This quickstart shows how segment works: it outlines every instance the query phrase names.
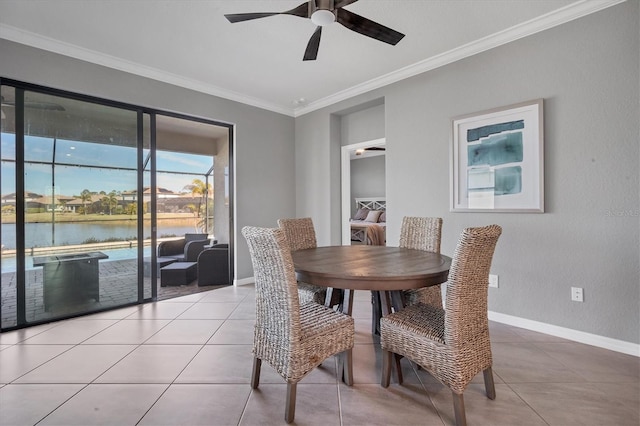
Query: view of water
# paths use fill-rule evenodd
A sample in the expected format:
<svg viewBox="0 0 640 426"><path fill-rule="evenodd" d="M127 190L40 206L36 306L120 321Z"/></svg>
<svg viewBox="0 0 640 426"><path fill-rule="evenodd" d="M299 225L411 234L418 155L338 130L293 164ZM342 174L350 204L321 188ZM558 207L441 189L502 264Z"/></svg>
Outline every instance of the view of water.
<svg viewBox="0 0 640 426"><path fill-rule="evenodd" d="M99 242L111 238L124 239L136 239L137 231L137 221L111 221L109 222L99 222L55 223L55 230L51 223L29 223L25 225L25 248L81 244L92 238ZM183 235L187 233L196 232L193 225L193 219L173 219L158 222L158 237ZM5 249L16 249L16 235L15 224L1 224L1 242Z"/></svg>

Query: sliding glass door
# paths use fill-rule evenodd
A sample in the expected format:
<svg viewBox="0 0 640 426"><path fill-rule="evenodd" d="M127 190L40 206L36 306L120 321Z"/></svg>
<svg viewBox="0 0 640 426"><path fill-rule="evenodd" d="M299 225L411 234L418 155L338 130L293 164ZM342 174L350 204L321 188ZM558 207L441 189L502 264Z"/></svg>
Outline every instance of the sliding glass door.
<svg viewBox="0 0 640 426"><path fill-rule="evenodd" d="M231 243L229 190L230 127L113 102L51 90L17 82L0 85L2 97L2 125L0 135L1 239L2 245L1 258L0 329L6 330L162 298L156 248L159 241L182 238L187 233L200 233L224 243ZM188 283L197 290L198 282Z"/></svg>

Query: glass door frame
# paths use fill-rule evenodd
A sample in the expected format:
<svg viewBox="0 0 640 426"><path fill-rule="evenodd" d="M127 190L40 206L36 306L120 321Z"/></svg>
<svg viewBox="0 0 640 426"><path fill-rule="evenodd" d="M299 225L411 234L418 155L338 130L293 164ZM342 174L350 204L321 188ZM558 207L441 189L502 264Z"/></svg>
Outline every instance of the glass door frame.
<svg viewBox="0 0 640 426"><path fill-rule="evenodd" d="M137 260L138 269L137 274L137 301L116 306L63 316L55 317L54 321L155 301L158 295L158 286L156 262L157 232L157 218L156 139L157 135L156 122L157 115L161 115L223 127L228 130L229 170L229 187L233 188L234 173L233 166L233 137L234 125L205 118L197 117L90 96L0 77L0 86L12 87L15 91L15 149L16 175L15 179L16 207L16 291L17 301L15 326L4 328L0 325L0 331L8 331L49 322L53 319L28 322L26 316L26 284L25 207L25 131L24 127L25 113L24 92L28 91L137 112L136 146L137 156L137 234L138 241ZM151 297L144 298L144 197L143 193L145 168L149 159L150 164L151 248ZM229 191L229 254L230 278L234 276L233 260L234 230L234 212L233 191ZM144 159L144 114L149 116L150 145L148 158ZM3 310L0 302L0 316Z"/></svg>

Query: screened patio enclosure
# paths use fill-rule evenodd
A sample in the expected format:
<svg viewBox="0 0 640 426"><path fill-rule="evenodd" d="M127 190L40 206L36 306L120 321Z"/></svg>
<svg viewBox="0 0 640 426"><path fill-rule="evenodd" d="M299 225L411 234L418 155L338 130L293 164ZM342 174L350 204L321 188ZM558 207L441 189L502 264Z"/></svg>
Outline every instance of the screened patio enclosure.
<svg viewBox="0 0 640 426"><path fill-rule="evenodd" d="M183 237L185 233L202 233L221 242L232 243L229 217L232 205L228 188L231 177L230 125L44 88L3 79L0 84L2 98L0 143L1 231L1 329L6 330L158 299L157 244L163 240Z"/></svg>

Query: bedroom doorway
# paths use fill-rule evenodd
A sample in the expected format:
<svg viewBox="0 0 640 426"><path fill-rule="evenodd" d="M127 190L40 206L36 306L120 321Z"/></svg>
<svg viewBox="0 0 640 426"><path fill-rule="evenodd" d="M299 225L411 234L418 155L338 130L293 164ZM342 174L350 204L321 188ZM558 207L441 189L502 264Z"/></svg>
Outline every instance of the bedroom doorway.
<svg viewBox="0 0 640 426"><path fill-rule="evenodd" d="M341 150L341 233L342 245L352 245L350 219L355 214L356 208L355 198L370 197L383 199L386 195L385 172L385 160L386 138L382 138L343 146ZM364 167L352 167L352 161L368 161ZM353 187L354 183L357 187Z"/></svg>

